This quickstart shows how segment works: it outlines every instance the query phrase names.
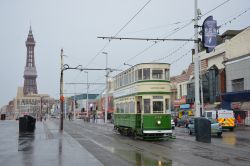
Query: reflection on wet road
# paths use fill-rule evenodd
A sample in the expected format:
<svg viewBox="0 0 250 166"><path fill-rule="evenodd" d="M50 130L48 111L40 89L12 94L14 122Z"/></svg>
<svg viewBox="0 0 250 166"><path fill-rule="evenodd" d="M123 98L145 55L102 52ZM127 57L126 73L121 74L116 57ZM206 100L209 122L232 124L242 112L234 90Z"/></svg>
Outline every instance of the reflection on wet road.
<svg viewBox="0 0 250 166"><path fill-rule="evenodd" d="M99 125L88 123L84 123L81 121L75 121L73 122L65 121L65 131L71 135L75 139L92 154L104 165L120 165L118 166L126 165L157 165L155 166L165 165L169 166L174 165L182 166L187 165L209 165L213 166L228 165L250 165L250 151L248 147L240 148L244 143L248 143L247 139L242 142L244 138L240 137L241 133L233 132L224 132L222 138L212 137L212 144L196 142L194 136L189 136L185 129L179 133L178 129L175 131L177 138L176 140L154 142L150 142L138 140L129 137L125 137L113 132L111 127L108 127L104 125Z"/></svg>
<svg viewBox="0 0 250 166"><path fill-rule="evenodd" d="M166 162L166 161L154 159L151 157L145 155L141 152L137 152L132 150L128 151L120 149L118 149L114 152L117 154L120 154L118 155L126 160L129 160L134 161L136 166L170 166L172 165L172 161L171 160Z"/></svg>
<svg viewBox="0 0 250 166"><path fill-rule="evenodd" d="M229 145L235 145L237 141L236 138L236 134L233 132L229 132L225 134L225 132L223 133L222 142Z"/></svg>

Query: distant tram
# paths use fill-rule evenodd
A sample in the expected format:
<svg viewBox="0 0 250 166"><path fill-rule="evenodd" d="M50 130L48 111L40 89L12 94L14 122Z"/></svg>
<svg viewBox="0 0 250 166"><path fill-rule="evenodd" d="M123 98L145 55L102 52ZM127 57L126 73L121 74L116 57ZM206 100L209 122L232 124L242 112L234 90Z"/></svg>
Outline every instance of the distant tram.
<svg viewBox="0 0 250 166"><path fill-rule="evenodd" d="M119 74L115 76L113 80L114 86L114 91L113 95L114 99L114 127L121 135L125 135L132 136L146 140L158 140L167 138L172 135L171 123L170 104L170 79L169 74L170 64L164 63L142 63L134 66Z"/></svg>

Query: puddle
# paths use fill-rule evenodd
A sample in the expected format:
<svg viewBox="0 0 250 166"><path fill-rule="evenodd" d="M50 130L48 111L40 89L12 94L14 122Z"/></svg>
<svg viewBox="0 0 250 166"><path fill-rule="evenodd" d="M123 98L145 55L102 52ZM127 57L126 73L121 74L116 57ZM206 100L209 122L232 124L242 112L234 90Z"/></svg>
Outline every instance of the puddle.
<svg viewBox="0 0 250 166"><path fill-rule="evenodd" d="M166 160L155 157L150 157L146 155L139 152L135 151L116 149L114 153L118 154L120 157L130 162L134 163L135 166L172 166L172 160L170 160L166 161Z"/></svg>
<svg viewBox="0 0 250 166"><path fill-rule="evenodd" d="M230 145L235 145L236 143L236 137L235 133L228 133L227 135L223 135L222 140L223 143Z"/></svg>

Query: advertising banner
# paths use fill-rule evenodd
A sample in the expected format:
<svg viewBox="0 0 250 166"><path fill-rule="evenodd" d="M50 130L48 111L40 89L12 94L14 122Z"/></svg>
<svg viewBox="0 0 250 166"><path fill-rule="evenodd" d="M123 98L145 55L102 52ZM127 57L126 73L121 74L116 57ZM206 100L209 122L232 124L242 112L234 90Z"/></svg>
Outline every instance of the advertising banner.
<svg viewBox="0 0 250 166"><path fill-rule="evenodd" d="M203 23L202 28L202 39L203 47L205 47L208 54L210 52L216 47L217 43L217 21L215 20L213 20L213 16L210 16L206 18Z"/></svg>

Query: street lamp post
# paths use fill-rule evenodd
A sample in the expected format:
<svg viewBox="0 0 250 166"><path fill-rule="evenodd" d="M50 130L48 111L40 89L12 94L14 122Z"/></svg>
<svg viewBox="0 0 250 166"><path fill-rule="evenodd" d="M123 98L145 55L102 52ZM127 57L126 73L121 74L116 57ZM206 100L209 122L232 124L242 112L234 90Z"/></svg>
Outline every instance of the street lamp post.
<svg viewBox="0 0 250 166"><path fill-rule="evenodd" d="M81 67L80 69L81 65L79 65L76 67L71 67L67 64L63 64L63 49L61 49L61 63L60 78L60 106L61 110L60 125L60 131L63 131L63 119L64 107L64 103L63 88L63 71L66 70L80 70L82 71ZM66 119L66 114L65 117Z"/></svg>
<svg viewBox="0 0 250 166"><path fill-rule="evenodd" d="M89 88L88 81L88 72L86 71L83 72L87 74L87 94L86 99L87 97L86 104L87 117L89 117L89 100L88 102L89 99L88 94L89 96L88 92Z"/></svg>
<svg viewBox="0 0 250 166"><path fill-rule="evenodd" d="M107 119L108 105L108 77L109 73L108 66L108 53L106 52L101 52L106 55L106 85L105 100L105 123L107 123Z"/></svg>
<svg viewBox="0 0 250 166"><path fill-rule="evenodd" d="M63 119L64 103L63 88L63 49L61 49L61 71L60 75L61 73L60 78L60 107L61 111L60 116L60 131L63 131Z"/></svg>

